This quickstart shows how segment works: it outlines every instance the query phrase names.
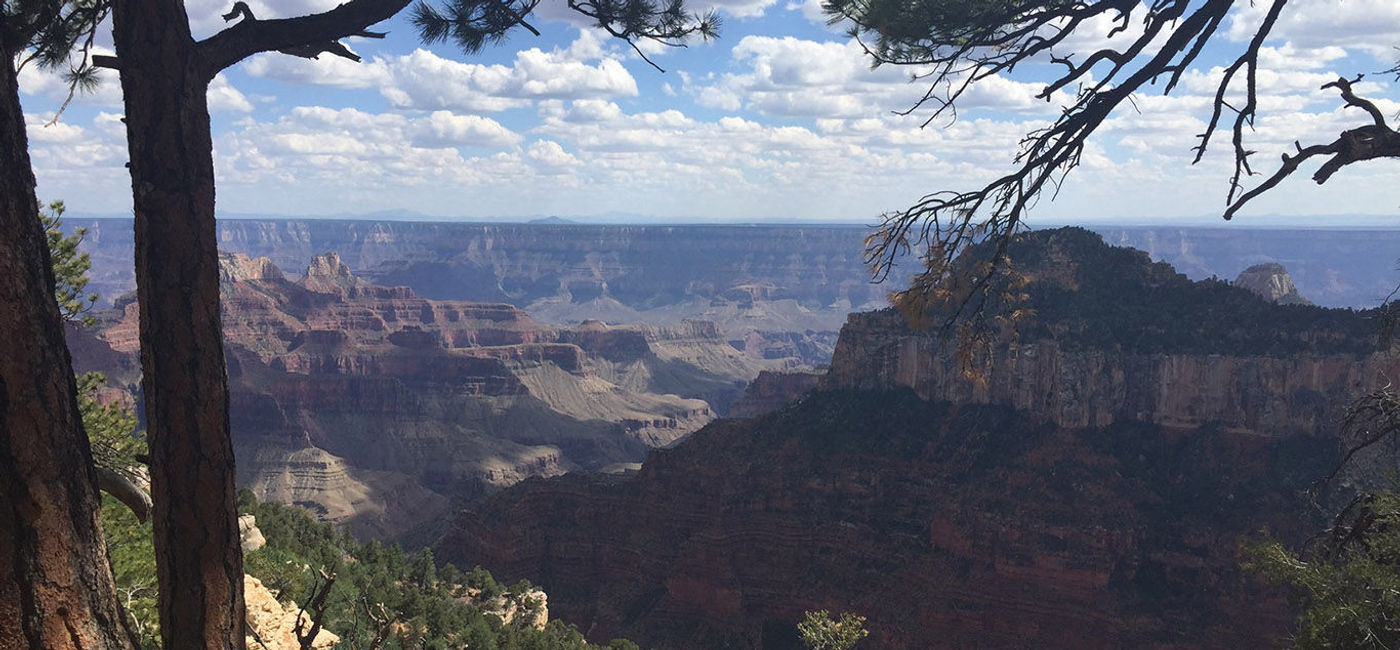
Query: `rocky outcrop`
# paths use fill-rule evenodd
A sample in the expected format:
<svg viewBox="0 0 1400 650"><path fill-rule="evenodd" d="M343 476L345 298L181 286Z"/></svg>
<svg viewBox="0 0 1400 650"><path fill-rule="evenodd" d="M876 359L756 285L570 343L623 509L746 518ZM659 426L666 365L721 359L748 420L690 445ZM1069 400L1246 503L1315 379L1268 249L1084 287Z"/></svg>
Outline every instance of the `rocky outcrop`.
<svg viewBox="0 0 1400 650"><path fill-rule="evenodd" d="M255 516L251 514L245 514L238 517L240 544L244 553L254 551L264 547L267 541L257 526Z"/></svg>
<svg viewBox="0 0 1400 650"><path fill-rule="evenodd" d="M796 371L790 372L778 372L764 371L748 385L742 398L734 404L729 415L738 418L748 418L760 416L780 409L796 401L817 388L824 373Z"/></svg>
<svg viewBox="0 0 1400 650"><path fill-rule="evenodd" d="M517 624L543 630L549 622L548 596L543 590L532 589L519 593L505 593L490 599L484 598L480 590L468 588L461 600L485 613L495 616L505 625Z"/></svg>
<svg viewBox="0 0 1400 650"><path fill-rule="evenodd" d="M280 270L266 257L252 258L245 255L221 255L219 260L220 278L221 283L247 282L254 281L280 282L286 280Z"/></svg>
<svg viewBox="0 0 1400 650"><path fill-rule="evenodd" d="M1235 285L1247 289L1268 301L1279 304L1288 304L1311 305L1312 303L1300 295L1285 267L1276 263L1263 263L1251 266L1242 271L1234 282Z"/></svg>
<svg viewBox="0 0 1400 650"><path fill-rule="evenodd" d="M298 650L301 646L297 638L297 624L301 622L303 632L309 632L312 622L310 616L293 603L283 604L255 577L244 575L244 590L249 632L246 642L248 648L262 648L266 650ZM310 646L315 650L328 650L339 645L340 639L335 633L321 629Z"/></svg>

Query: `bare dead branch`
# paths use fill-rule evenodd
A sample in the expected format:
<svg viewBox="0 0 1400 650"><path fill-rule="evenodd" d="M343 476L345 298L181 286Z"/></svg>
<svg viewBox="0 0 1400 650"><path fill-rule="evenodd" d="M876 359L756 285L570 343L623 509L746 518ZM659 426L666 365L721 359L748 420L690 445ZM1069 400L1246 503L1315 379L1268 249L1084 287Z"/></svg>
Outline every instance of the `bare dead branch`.
<svg viewBox="0 0 1400 650"><path fill-rule="evenodd" d="M318 59L320 54L327 53L349 59L355 62L361 62L361 58L346 46L336 40L331 39L317 42L308 42L276 50L281 53L308 59ZM236 2L230 12L221 16L227 22L238 18L245 22L250 22L258 20L249 6L241 0ZM384 32L373 32L362 29L345 35L382 39L388 34Z"/></svg>
<svg viewBox="0 0 1400 650"><path fill-rule="evenodd" d="M1348 407L1342 423L1342 437L1347 449L1342 458L1326 480L1333 478L1358 453L1378 443L1388 437L1400 434L1400 397L1387 385L1357 399Z"/></svg>
<svg viewBox="0 0 1400 650"><path fill-rule="evenodd" d="M1355 79L1351 80L1340 78L1333 82L1323 85L1322 89L1336 87L1347 106L1362 108L1371 116L1376 126L1387 128L1386 121L1382 112L1373 102L1361 98L1353 93L1352 84L1362 80L1363 75L1358 75Z"/></svg>
<svg viewBox="0 0 1400 650"><path fill-rule="evenodd" d="M1223 215L1228 221L1249 201L1270 190L1296 171L1303 162L1315 156L1332 156L1311 176L1314 182L1322 184L1347 165L1372 159L1400 157L1400 134L1388 126L1380 109L1372 102L1353 94L1352 85L1355 81L1342 78L1324 85L1322 89L1337 88L1347 106L1360 108L1367 112L1373 123L1345 131L1333 142L1325 145L1312 145L1305 148L1295 142L1297 153L1293 155L1283 154L1281 167L1260 185L1234 199L1232 190L1231 201Z"/></svg>
<svg viewBox="0 0 1400 650"><path fill-rule="evenodd" d="M888 278L898 257L913 252L925 259L924 282L898 295L907 299L939 292L938 284L952 279L954 258L979 241L1004 239L1019 230L1025 213L1047 189L1053 197L1066 175L1079 164L1087 139L1109 115L1136 92L1165 73L1172 84L1199 53L1204 43L1227 15L1233 0L1211 0L1194 7L1186 0L1155 0L1142 15L1143 33L1118 47L1109 47L1081 56L1055 54L1053 50L1088 19L1104 15L1113 16L1112 33L1122 33L1142 6L1137 0L1088 3L1025 3L1025 11L1008 24L921 42L896 44L872 24L859 22L870 0L846 0L846 14L857 23L856 35L865 30L881 37L875 44L861 43L877 64L930 65L933 70L916 74L916 78L931 78L928 91L904 114L931 103L931 115L924 125L955 108L955 102L977 81L1012 69L1015 65L1048 54L1051 61L1065 69L1037 95L1045 99L1083 79L1098 65L1094 82L1086 85L1054 124L1026 135L1015 158L1016 170L975 191L931 193L907 210L884 215L876 233L867 239L866 258L876 282ZM954 320L962 310L981 308L988 286L985 276L958 293ZM985 270L994 273L1004 260L994 258ZM1147 63L1128 68L1150 52ZM998 257L1004 254L1004 246L996 246Z"/></svg>
<svg viewBox="0 0 1400 650"><path fill-rule="evenodd" d="M367 596L361 596L361 604L367 618L376 633L367 650L379 650L387 639L395 621L395 617L390 614L382 603L377 603L371 607Z"/></svg>
<svg viewBox="0 0 1400 650"><path fill-rule="evenodd" d="M313 587L311 595L299 610L296 620L294 632L301 650L312 650L315 639L321 630L325 616L326 600L336 580L336 573L328 573L323 569L319 570L320 580ZM305 623L303 616L309 608L311 612L311 626L307 632L303 633L303 627Z"/></svg>

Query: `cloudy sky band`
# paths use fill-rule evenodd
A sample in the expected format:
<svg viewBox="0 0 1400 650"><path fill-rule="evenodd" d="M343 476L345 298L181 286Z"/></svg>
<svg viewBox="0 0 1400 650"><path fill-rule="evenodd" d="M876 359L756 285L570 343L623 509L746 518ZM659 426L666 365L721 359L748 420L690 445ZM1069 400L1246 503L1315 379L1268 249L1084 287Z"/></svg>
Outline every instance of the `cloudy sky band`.
<svg viewBox="0 0 1400 650"><path fill-rule="evenodd" d="M211 88L220 210L225 213L324 216L404 209L440 219L627 214L666 220L770 220L869 222L934 190L971 188L1008 170L1021 134L1052 119L1068 97L1036 101L1045 69L983 83L961 103L958 118L919 128L928 115L897 116L925 90L898 67L870 68L858 45L821 22L813 2L730 0L718 6L728 19L721 40L684 49L648 48L668 73L657 73L621 43L600 36L557 8L543 14L545 38L513 37L508 45L468 59L444 47L422 48L403 19L390 21L390 39L348 41L366 59L362 65L324 55L317 62L272 54L259 55L220 76ZM1034 212L1037 222L1210 220L1222 209L1230 161L1223 139L1203 164L1188 165L1223 59L1239 46L1238 40L1215 43L1213 58L1191 72L1173 97L1137 96L1134 110L1117 114L1093 141L1079 170L1054 201L1043 201ZM1329 141L1362 118L1319 87L1329 79L1387 68L1400 40L1400 4L1382 0L1297 0L1263 58L1261 113L1251 145L1270 161L1296 141ZM119 90L114 79L76 102L57 125L45 126L62 100L63 84L52 75L28 68L21 79L42 198L64 198L76 212L119 215L130 208ZM1383 161L1346 170L1321 189L1298 177L1247 211L1257 223L1328 224L1339 214L1370 215L1355 222L1388 224L1400 203L1397 165ZM1392 116L1400 112L1391 78L1374 74L1358 87ZM217 31L223 3L193 0L188 5L197 35ZM325 9L322 0L253 5L267 16ZM1223 35L1242 39L1259 11L1243 3ZM1073 45L1080 49L1101 45L1091 33Z"/></svg>

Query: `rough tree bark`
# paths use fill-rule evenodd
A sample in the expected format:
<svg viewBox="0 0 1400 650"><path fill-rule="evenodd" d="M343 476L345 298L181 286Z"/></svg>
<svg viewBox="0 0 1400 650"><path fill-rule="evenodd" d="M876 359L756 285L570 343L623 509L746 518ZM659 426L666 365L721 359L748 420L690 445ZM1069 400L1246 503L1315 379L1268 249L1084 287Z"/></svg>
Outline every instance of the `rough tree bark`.
<svg viewBox="0 0 1400 650"><path fill-rule="evenodd" d="M57 305L46 237L40 222L13 57L16 45L4 42L5 30L0 28L0 162L0 331L6 338L0 349L0 648L38 650L94 649L125 650L135 647L119 609L98 516L100 503L89 447L77 409L76 386Z"/></svg>
<svg viewBox="0 0 1400 650"><path fill-rule="evenodd" d="M245 616L242 588L242 560L234 501L234 461L229 428L227 386L220 317L212 144L206 95L208 84L219 71L255 53L321 42L356 33L399 12L409 0L352 0L324 13L294 19L244 21L202 42L193 41L182 0L121 0L113 4L113 34L118 57L106 64L119 68L124 99L133 192L142 369L151 462L151 486L162 639L165 648L243 649Z"/></svg>
<svg viewBox="0 0 1400 650"><path fill-rule="evenodd" d="M137 277L142 369L151 465L151 486L162 642L165 648L244 649L245 618L242 583L242 559L234 501L234 460L229 428L227 386L220 319L212 146L206 95L210 75L205 75L181 0L125 0L113 4L114 34L124 98L134 202Z"/></svg>

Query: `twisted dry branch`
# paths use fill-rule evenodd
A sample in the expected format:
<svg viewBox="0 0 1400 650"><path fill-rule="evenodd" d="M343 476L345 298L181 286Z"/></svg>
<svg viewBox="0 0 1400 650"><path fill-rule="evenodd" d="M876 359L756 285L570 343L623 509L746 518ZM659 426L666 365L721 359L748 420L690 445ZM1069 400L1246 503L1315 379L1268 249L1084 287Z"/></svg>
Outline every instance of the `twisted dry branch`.
<svg viewBox="0 0 1400 650"><path fill-rule="evenodd" d="M1268 191L1290 176L1306 161L1316 156L1330 156L1311 177L1315 183L1323 184L1344 167L1351 164L1368 160L1400 157L1400 133L1389 127L1382 112L1374 103L1355 94L1351 85L1363 78L1359 76L1352 80L1341 78L1322 86L1323 89L1336 88L1347 106L1363 109L1371 118L1373 123L1343 131L1334 142L1304 147L1296 141L1294 155L1283 154L1280 167L1259 185L1231 202L1224 214L1225 219L1230 219L1249 201Z"/></svg>

